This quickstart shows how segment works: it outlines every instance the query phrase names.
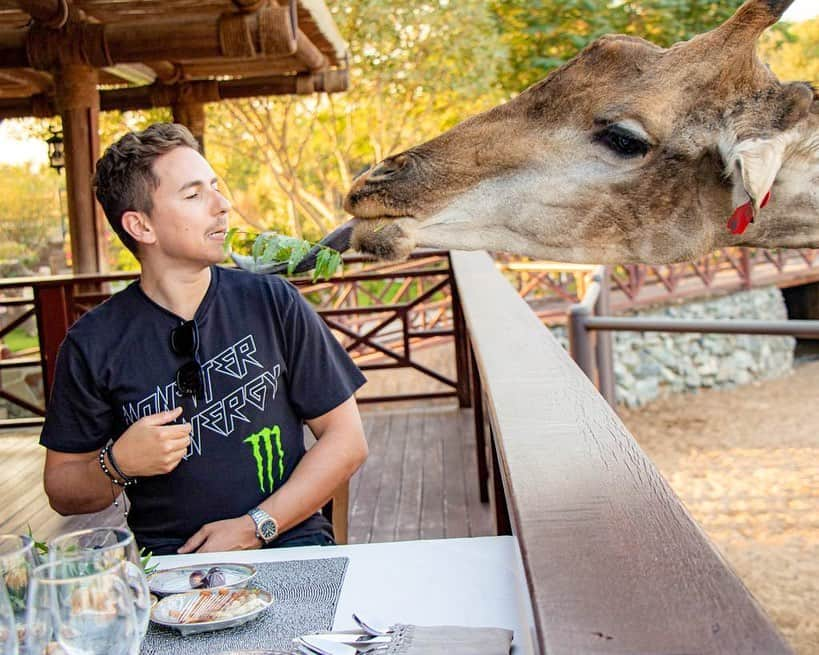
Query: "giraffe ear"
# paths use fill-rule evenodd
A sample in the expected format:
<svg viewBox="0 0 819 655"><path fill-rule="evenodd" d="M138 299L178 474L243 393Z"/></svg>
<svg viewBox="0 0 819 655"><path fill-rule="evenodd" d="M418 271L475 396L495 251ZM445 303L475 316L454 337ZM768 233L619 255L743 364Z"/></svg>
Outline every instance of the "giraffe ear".
<svg viewBox="0 0 819 655"><path fill-rule="evenodd" d="M756 138L738 142L731 149L726 158L727 168L726 172L733 181L733 203L734 209L750 201L753 211L755 217L763 205L778 173L782 165L785 146L784 140L778 137L767 139Z"/></svg>

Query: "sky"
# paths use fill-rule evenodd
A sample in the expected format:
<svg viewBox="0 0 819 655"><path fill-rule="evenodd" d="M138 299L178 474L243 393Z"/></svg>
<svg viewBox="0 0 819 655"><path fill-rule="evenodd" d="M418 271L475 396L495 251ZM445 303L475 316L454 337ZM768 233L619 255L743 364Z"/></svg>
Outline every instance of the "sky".
<svg viewBox="0 0 819 655"><path fill-rule="evenodd" d="M46 163L47 159L46 145L42 140L26 138L18 123L10 120L0 122L0 164L21 164L26 163L37 166ZM795 0L789 9L784 13L783 20L796 22L809 19L819 15L819 0Z"/></svg>

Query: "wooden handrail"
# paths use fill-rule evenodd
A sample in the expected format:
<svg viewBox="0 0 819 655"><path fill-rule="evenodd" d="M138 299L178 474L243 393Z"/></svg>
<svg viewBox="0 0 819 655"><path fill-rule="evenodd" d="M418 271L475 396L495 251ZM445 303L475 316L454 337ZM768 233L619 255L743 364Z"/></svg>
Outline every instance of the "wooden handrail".
<svg viewBox="0 0 819 655"><path fill-rule="evenodd" d="M764 612L699 527L608 404L495 267L487 253L456 253L450 255L485 397L495 456L496 502L505 503L512 530L519 542L534 616L536 649L542 654L614 653L783 654L792 652Z"/></svg>

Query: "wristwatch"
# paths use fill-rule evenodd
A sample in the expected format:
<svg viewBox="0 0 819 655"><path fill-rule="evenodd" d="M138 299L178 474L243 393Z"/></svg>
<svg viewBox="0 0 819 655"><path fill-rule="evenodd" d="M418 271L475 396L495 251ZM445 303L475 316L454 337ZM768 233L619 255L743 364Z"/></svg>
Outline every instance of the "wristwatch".
<svg viewBox="0 0 819 655"><path fill-rule="evenodd" d="M260 539L267 545L276 539L278 535L278 527L277 523L273 517L259 507L255 507L247 512L256 526L256 536Z"/></svg>

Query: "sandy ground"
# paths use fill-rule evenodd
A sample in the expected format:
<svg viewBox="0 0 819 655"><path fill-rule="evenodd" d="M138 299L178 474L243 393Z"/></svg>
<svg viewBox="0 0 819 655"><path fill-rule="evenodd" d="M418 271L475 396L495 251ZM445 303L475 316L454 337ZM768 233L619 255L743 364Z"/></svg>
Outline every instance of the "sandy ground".
<svg viewBox="0 0 819 655"><path fill-rule="evenodd" d="M799 655L819 655L819 361L800 365L787 377L730 390L710 390L661 399L641 409L620 411L624 422L694 516L764 608Z"/></svg>

